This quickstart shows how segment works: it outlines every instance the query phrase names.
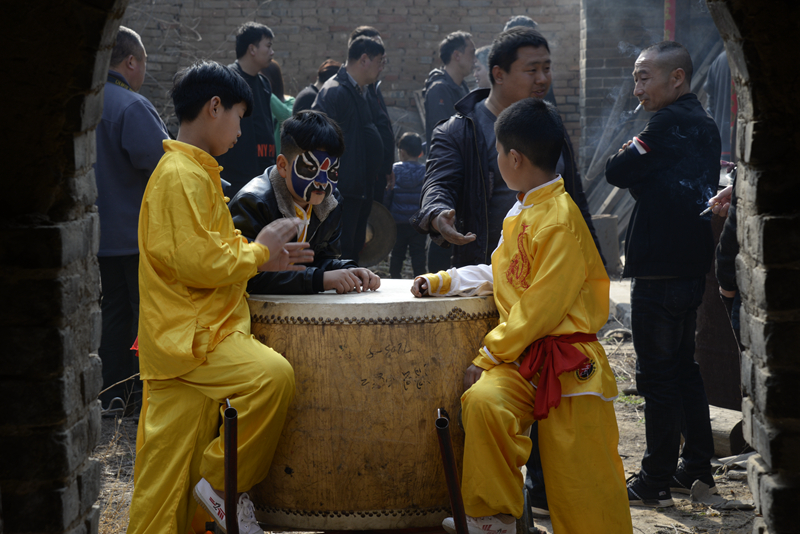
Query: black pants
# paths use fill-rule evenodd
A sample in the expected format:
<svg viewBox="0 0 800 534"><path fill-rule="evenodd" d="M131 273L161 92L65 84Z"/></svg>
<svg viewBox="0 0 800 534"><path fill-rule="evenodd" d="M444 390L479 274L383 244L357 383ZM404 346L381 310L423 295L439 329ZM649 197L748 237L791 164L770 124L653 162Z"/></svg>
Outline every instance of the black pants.
<svg viewBox="0 0 800 534"><path fill-rule="evenodd" d="M425 262L426 264L426 253L425 248L427 237L423 234L418 233L410 224L397 224L397 236L395 244L391 254L390 269L390 277L394 279L401 278L401 273L406 254L406 249L410 252L413 273L415 277L426 273Z"/></svg>
<svg viewBox="0 0 800 534"><path fill-rule="evenodd" d="M341 244L342 248L342 259L349 259L359 263L359 255L365 243L367 223L372 206L371 191L367 198L343 197L343 207L341 223L342 225Z"/></svg>
<svg viewBox="0 0 800 534"><path fill-rule="evenodd" d="M139 372L138 359L130 349L137 335L139 311L138 268L139 254L124 256L98 257L101 277L102 291L101 311L102 315L102 335L100 347L98 352L103 364L103 389L128 378ZM106 408L113 397L121 397L128 405L126 412L131 413L137 411L141 404L141 381L138 377L111 388L99 397Z"/></svg>

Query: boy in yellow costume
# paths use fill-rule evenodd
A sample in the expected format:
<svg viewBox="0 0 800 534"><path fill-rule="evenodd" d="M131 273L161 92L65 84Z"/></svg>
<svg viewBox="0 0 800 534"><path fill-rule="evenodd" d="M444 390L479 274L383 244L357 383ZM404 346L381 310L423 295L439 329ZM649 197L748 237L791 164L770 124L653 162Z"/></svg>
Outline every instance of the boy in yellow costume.
<svg viewBox="0 0 800 534"><path fill-rule="evenodd" d="M265 227L251 244L235 230L221 186L220 168L215 159L235 144L240 134L240 119L251 112L254 100L247 84L231 70L215 63L197 63L176 75L172 96L180 126L176 141L164 140L164 154L147 184L139 220L139 281L141 292L138 346L142 379L147 383L147 408L143 410L138 436L134 491L127 534L157 533L186 534L197 506L191 494L226 531L226 520L237 520L242 534L261 533L246 491L266 477L294 390L294 372L283 356L257 342L250 333L250 316L245 297L246 282L259 270L300 270L291 264L310 261L314 256L305 243L286 244L297 235L298 222L286 219ZM220 405L228 398L239 414L238 518L226 518L224 503L223 441L217 436Z"/></svg>
<svg viewBox="0 0 800 534"><path fill-rule="evenodd" d="M446 296L470 294L493 284L494 296L501 322L484 338L484 346L465 373L462 415L466 435L462 482L462 491L470 534L515 534L515 521L523 512L523 479L520 469L530 454L531 440L523 433L535 420L539 420L539 444L554 534L623 534L633 532L623 469L618 452L618 430L612 401L618 395L615 380L596 334L608 318L609 281L599 254L579 209L564 189L563 179L555 173L564 137L563 125L555 108L542 100L524 99L501 112L495 124L499 169L510 190L519 191L517 202L504 219L501 239L489 265L466 266L416 278L411 291L416 295ZM442 527L454 534L453 518L447 518Z"/></svg>

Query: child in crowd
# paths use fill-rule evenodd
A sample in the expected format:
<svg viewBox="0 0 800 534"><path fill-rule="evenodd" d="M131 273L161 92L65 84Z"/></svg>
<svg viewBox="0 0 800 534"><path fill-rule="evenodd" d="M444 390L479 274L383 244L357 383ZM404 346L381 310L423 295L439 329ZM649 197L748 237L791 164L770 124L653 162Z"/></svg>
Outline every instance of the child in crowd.
<svg viewBox="0 0 800 534"><path fill-rule="evenodd" d="M564 137L563 125L554 106L541 100L525 99L502 111L495 125L499 172L510 189L521 192L503 222L502 237L489 265L466 266L416 278L411 290L416 296L464 294L485 283L494 283L494 297L500 316L499 325L485 336L484 345L465 374L462 414L466 435L461 489L471 534L515 534L515 521L523 512L523 480L520 468L531 453L531 440L523 433L535 420L539 420L539 443L554 534L613 534L633 532L622 463L617 451L618 430L612 401L618 395L615 380L596 332L607 322L610 283L599 254L581 213L564 188L563 179L555 173ZM455 533L452 517L442 523L447 531Z"/></svg>
<svg viewBox="0 0 800 534"><path fill-rule="evenodd" d="M400 161L393 164L393 169L395 180L394 187L390 190L388 195L391 199L389 206L391 213L397 225L397 236L391 256L390 269L390 276L394 279L401 278L402 267L408 250L411 256L412 267L414 276L418 276L426 272L425 264L426 260L426 236L415 231L408 220L419 208L421 192L426 168L418 161L422 154L422 140L420 136L411 132L407 132L401 136L398 145Z"/></svg>
<svg viewBox="0 0 800 534"><path fill-rule="evenodd" d="M308 242L314 253L314 262L303 266L301 271L267 272L259 273L249 281L247 288L249 293L282 294L313 293L334 289L339 294L354 291L376 290L380 285L379 277L367 269L358 267L354 260L340 259L341 251L340 243L342 210L341 196L336 189L339 178L339 159L345 148L341 128L323 113L307 110L288 118L283 124L281 135L281 152L275 165L245 185L230 202L229 207L236 228L248 239L254 239L267 224L284 218L302 223L296 236L297 242Z"/></svg>
<svg viewBox="0 0 800 534"><path fill-rule="evenodd" d="M199 62L177 74L171 93L180 127L177 140L164 140L164 154L147 184L139 220L139 281L141 289L139 339L141 379L145 380L147 394L140 421L135 468L135 484L127 533L157 532L186 533L197 506L191 494L225 530L227 520L237 521L242 534L263 533L255 519L253 505L245 492L238 496L238 518L226 518L223 490L244 492L266 477L295 387L293 368L280 354L258 342L250 333L250 315L245 296L246 282L259 270L301 270L292 264L310 261L314 256L305 243L286 244L298 232L297 220L281 220L263 229L250 243L235 230L221 186L219 166L214 158L228 151L241 135L240 120L252 111L254 96L244 80L233 71L216 63ZM223 441L217 434L220 406L227 398L239 412L238 489L224 488Z"/></svg>

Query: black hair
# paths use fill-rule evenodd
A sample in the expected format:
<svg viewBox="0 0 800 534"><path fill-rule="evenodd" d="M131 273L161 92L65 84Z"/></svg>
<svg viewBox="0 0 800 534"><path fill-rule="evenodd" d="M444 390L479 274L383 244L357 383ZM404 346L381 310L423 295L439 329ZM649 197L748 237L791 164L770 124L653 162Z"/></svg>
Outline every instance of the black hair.
<svg viewBox="0 0 800 534"><path fill-rule="evenodd" d="M562 121L555 106L543 100L531 98L526 98L515 103L504 110L498 117L495 123L495 134L506 155L512 149L516 150L528 158L533 165L545 171L554 173L563 148L565 137L565 132Z"/></svg>
<svg viewBox="0 0 800 534"><path fill-rule="evenodd" d="M534 20L529 17L525 15L518 15L510 18L506 23L502 31L506 31L512 28L521 26L523 27L536 28L538 25Z"/></svg>
<svg viewBox="0 0 800 534"><path fill-rule="evenodd" d="M236 41L235 50L237 59L243 57L247 52L249 45L253 44L257 46L263 38L273 39L274 35L271 29L265 25L250 21L239 26L236 32Z"/></svg>
<svg viewBox="0 0 800 534"><path fill-rule="evenodd" d="M687 49L679 43L674 41L662 41L643 50L640 55L650 51L656 52L658 56L656 62L667 74L678 68L684 70L686 77L686 82L690 87L693 73L693 65L691 57Z"/></svg>
<svg viewBox="0 0 800 534"><path fill-rule="evenodd" d="M170 92L173 101L175 112L179 123L195 120L204 106L212 97L216 96L220 98L222 106L227 110L242 102L246 104L245 118L251 114L253 107L253 95L251 89L242 77L232 69L212 61L198 61L177 73L173 80L173 86Z"/></svg>
<svg viewBox="0 0 800 534"><path fill-rule="evenodd" d="M381 40L381 36L377 29L373 27L364 25L366 26L360 26L354 29L349 36L348 41L348 48L356 38L363 36L374 38Z"/></svg>
<svg viewBox="0 0 800 534"><path fill-rule="evenodd" d="M268 80L270 84L272 92L281 102L285 102L285 92L284 83L280 66L273 58L269 65L260 71Z"/></svg>
<svg viewBox="0 0 800 534"><path fill-rule="evenodd" d="M371 59L377 56L382 56L385 52L384 46L377 40L375 38L363 36L359 36L350 43L348 51L348 60L358 60L365 52L370 59Z"/></svg>
<svg viewBox="0 0 800 534"><path fill-rule="evenodd" d="M467 46L467 41L471 41L472 37L469 33L462 31L457 31L449 34L439 43L439 55L444 65L448 65L450 62L454 51L458 50L463 52Z"/></svg>
<svg viewBox="0 0 800 534"><path fill-rule="evenodd" d="M422 153L422 139L418 134L411 132L405 132L400 138L398 142L398 148L404 150L409 156L416 157L420 156Z"/></svg>
<svg viewBox="0 0 800 534"><path fill-rule="evenodd" d="M110 59L110 66L115 66L117 65L132 55L138 60L142 60L144 56L144 49L139 34L132 30L120 25Z"/></svg>
<svg viewBox="0 0 800 534"><path fill-rule="evenodd" d="M550 53L549 45L547 41L538 31L531 28L519 26L503 32L498 35L493 42L488 58L488 67L491 84L494 85L495 81L492 72L494 66L497 65L505 72L509 72L512 64L518 59L518 49L524 47L532 47L536 48L543 47Z"/></svg>
<svg viewBox="0 0 800 534"><path fill-rule="evenodd" d="M320 83L324 83L338 72L341 66L341 63L332 59L326 59L320 66L317 74L317 78Z"/></svg>
<svg viewBox="0 0 800 534"><path fill-rule="evenodd" d="M281 153L289 159L305 151L321 149L334 157L339 157L343 154L345 149L343 132L337 123L322 112L310 110L303 110L294 115L283 122L280 135L281 143Z"/></svg>

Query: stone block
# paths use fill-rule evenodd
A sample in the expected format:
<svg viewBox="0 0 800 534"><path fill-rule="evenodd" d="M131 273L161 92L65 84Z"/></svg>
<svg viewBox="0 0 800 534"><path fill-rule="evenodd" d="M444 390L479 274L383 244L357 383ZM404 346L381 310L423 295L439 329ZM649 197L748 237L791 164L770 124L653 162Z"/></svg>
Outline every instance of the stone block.
<svg viewBox="0 0 800 534"><path fill-rule="evenodd" d="M12 484L5 480L1 480L4 506L5 510L14 510L13 514L7 513L4 517L6 532L65 532L78 519L81 506L77 482L74 478L66 483L58 481L46 482L28 481L26 485Z"/></svg>
<svg viewBox="0 0 800 534"><path fill-rule="evenodd" d="M769 467L763 460L760 455L756 454L748 459L747 464L747 473L748 485L751 490L756 508L760 514L761 509L760 490L761 478L770 471Z"/></svg>
<svg viewBox="0 0 800 534"><path fill-rule="evenodd" d="M94 403L73 426L62 430L57 427L21 428L5 431L0 438L0 453L3 457L19 459L14 462L3 462L0 466L0 480L36 480L65 479L83 464L99 441L100 435L100 403Z"/></svg>
<svg viewBox="0 0 800 534"><path fill-rule="evenodd" d="M60 267L91 255L95 255L99 247L99 215L95 212L90 212L80 219L49 225L37 225L14 227L7 227L0 229L0 262L7 268L43 269Z"/></svg>
<svg viewBox="0 0 800 534"><path fill-rule="evenodd" d="M798 409L797 397L795 389L800 382L800 374L795 370L787 369L777 373L772 373L768 367L754 367L752 377L754 386L751 396L759 412L769 418L792 418L798 416L797 407Z"/></svg>
<svg viewBox="0 0 800 534"><path fill-rule="evenodd" d="M745 311L741 314L743 341L759 359L760 365L765 365L769 367L775 372L779 372L784 369L794 369L797 364L797 354L796 347L800 346L800 319L792 318L766 321L752 316Z"/></svg>
<svg viewBox="0 0 800 534"><path fill-rule="evenodd" d="M797 532L797 507L800 502L800 479L790 479L782 474L774 473L765 473L760 477L759 492L759 500L763 516L772 533L776 534Z"/></svg>

